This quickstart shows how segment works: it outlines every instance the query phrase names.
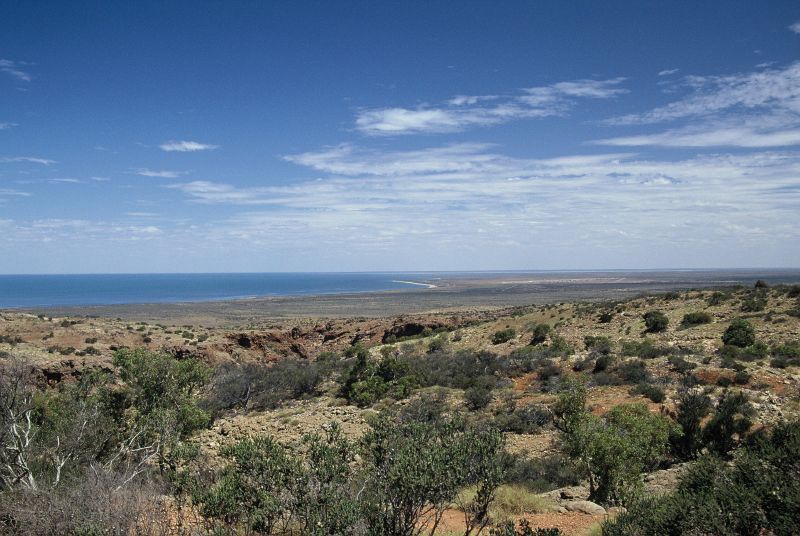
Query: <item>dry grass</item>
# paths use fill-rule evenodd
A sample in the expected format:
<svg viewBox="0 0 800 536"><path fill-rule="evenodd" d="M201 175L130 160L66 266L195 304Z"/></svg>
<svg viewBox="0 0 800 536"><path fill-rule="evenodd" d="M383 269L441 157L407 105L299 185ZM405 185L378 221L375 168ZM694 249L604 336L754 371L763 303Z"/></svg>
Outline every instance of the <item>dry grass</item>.
<svg viewBox="0 0 800 536"><path fill-rule="evenodd" d="M556 505L553 501L530 491L523 486L511 485L502 485L497 489L495 499L490 508L490 518L496 523L517 519L523 515L543 513L553 511ZM456 503L460 505L468 504L475 495L475 488L467 488L460 493Z"/></svg>

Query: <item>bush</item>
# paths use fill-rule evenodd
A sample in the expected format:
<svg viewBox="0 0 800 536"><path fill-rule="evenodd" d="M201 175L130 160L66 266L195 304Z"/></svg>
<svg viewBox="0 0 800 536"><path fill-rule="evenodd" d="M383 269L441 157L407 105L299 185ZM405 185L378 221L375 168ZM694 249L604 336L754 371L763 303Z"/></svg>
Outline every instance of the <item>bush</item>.
<svg viewBox="0 0 800 536"><path fill-rule="evenodd" d="M720 387L726 388L732 385L733 381L730 377L726 376L721 376L717 378L716 385Z"/></svg>
<svg viewBox="0 0 800 536"><path fill-rule="evenodd" d="M688 327L711 323L713 321L713 317L709 313L705 312L692 312L684 315L682 320L681 325L685 327Z"/></svg>
<svg viewBox="0 0 800 536"><path fill-rule="evenodd" d="M666 397L664 390L662 388L644 383L638 385L631 389L631 394L638 394L642 395L656 403L660 403L664 401Z"/></svg>
<svg viewBox="0 0 800 536"><path fill-rule="evenodd" d="M566 451L577 463L589 482L591 500L602 503L627 504L641 486L640 473L654 468L668 451L668 441L675 428L673 421L652 413L642 404L625 404L616 407L607 413L605 419L601 419L584 410L580 414L572 431L566 433L564 438Z"/></svg>
<svg viewBox="0 0 800 536"><path fill-rule="evenodd" d="M399 399L406 398L418 384L418 380L411 372L411 368L408 362L391 356L385 358L378 362L370 361L368 354L364 351L359 351L356 364L351 368L341 390L342 395L350 402L361 407L370 406L387 395Z"/></svg>
<svg viewBox="0 0 800 536"><path fill-rule="evenodd" d="M696 364L687 360L681 356L671 356L667 359L674 371L679 373L684 374L696 368L697 366Z"/></svg>
<svg viewBox="0 0 800 536"><path fill-rule="evenodd" d="M712 456L705 457L692 466L682 479L676 492L660 497L646 498L629 505L627 512L603 524L604 536L626 536L632 534L765 534L788 535L797 533L798 507L800 503L800 467L796 462L800 457L800 423L781 423L770 433L761 433L751 439L729 465Z"/></svg>
<svg viewBox="0 0 800 536"><path fill-rule="evenodd" d="M530 343L532 345L537 345L545 342L552 329L549 324L539 323L534 326L532 330L533 337Z"/></svg>
<svg viewBox="0 0 800 536"><path fill-rule="evenodd" d="M607 368L615 363L615 359L609 355L600 355L594 362L593 373L597 373L605 371Z"/></svg>
<svg viewBox="0 0 800 536"><path fill-rule="evenodd" d="M752 425L751 417L754 411L749 403L747 396L742 393L735 393L728 391L723 394L719 401L715 412L713 416L703 429L704 440L711 451L721 456L725 456L732 451L738 442L742 440Z"/></svg>
<svg viewBox="0 0 800 536"><path fill-rule="evenodd" d="M669 321L665 314L659 311L650 311L644 314L644 318L646 330L644 331L651 333L656 333L665 331L668 327Z"/></svg>
<svg viewBox="0 0 800 536"><path fill-rule="evenodd" d="M511 432L521 434L530 434L537 433L545 426L552 422L554 414L545 407L533 405L528 405L521 407L517 407L516 404L511 404L497 411L494 416L493 424L502 432Z"/></svg>
<svg viewBox="0 0 800 536"><path fill-rule="evenodd" d="M605 311L600 314L600 315L598 319L599 323L609 323L613 320L613 316L614 316L612 311Z"/></svg>
<svg viewBox="0 0 800 536"><path fill-rule="evenodd" d="M477 410L485 408L492 401L492 396L493 382L486 382L474 385L468 388L464 393L464 398L466 406L471 410Z"/></svg>
<svg viewBox="0 0 800 536"><path fill-rule="evenodd" d="M623 381L626 383L633 384L645 383L650 381L650 376L645 362L641 360L629 360L618 365L615 371L616 375Z"/></svg>
<svg viewBox="0 0 800 536"><path fill-rule="evenodd" d="M706 300L709 306L714 306L719 305L730 299L730 293L728 292L714 291Z"/></svg>
<svg viewBox="0 0 800 536"><path fill-rule="evenodd" d="M767 302L766 292L761 289L756 289L748 296L743 301L741 307L741 311L746 312L757 312L762 311L765 309Z"/></svg>
<svg viewBox="0 0 800 536"><path fill-rule="evenodd" d="M755 332L753 327L749 321L741 318L736 318L731 321L729 326L722 335L722 340L724 344L743 348L752 345L755 341Z"/></svg>
<svg viewBox="0 0 800 536"><path fill-rule="evenodd" d="M578 485L580 477L574 470L572 465L558 453L542 458L528 458L524 456L515 456L505 476L505 482L510 484L521 485L536 493L542 493L566 486Z"/></svg>
<svg viewBox="0 0 800 536"><path fill-rule="evenodd" d="M630 340L622 342L622 354L628 356L634 356L646 359L652 359L669 355L675 352L675 349L666 345L659 345L647 337L640 341Z"/></svg>
<svg viewBox="0 0 800 536"><path fill-rule="evenodd" d="M710 413L712 406L711 400L705 393L684 389L678 394L676 406L675 419L680 427L680 433L673 434L670 439L673 454L680 459L686 460L693 459L705 444L701 427L701 421Z"/></svg>
<svg viewBox="0 0 800 536"><path fill-rule="evenodd" d="M284 401L317 394L320 384L330 375L341 367L342 363L334 358L321 357L316 361L286 359L267 365L258 364L224 365L217 369L212 379L210 392L205 402L207 407L215 412L234 408L259 409L271 409L279 406Z"/></svg>
<svg viewBox="0 0 800 536"><path fill-rule="evenodd" d="M491 342L494 344L501 344L510 341L516 337L516 331L512 328L505 328L507 329L500 330L496 332L492 335Z"/></svg>
<svg viewBox="0 0 800 536"><path fill-rule="evenodd" d="M612 344L609 338L605 336L592 336L588 335L584 337L584 343L587 349L594 355L609 355L612 351Z"/></svg>
<svg viewBox="0 0 800 536"><path fill-rule="evenodd" d="M489 536L561 536L562 532L557 528L535 528L531 527L530 522L525 519L520 519L517 526L513 521L507 521L492 529Z"/></svg>
<svg viewBox="0 0 800 536"><path fill-rule="evenodd" d="M734 377L734 382L738 385L745 385L749 383L751 379L751 375L746 371L742 370L737 372Z"/></svg>

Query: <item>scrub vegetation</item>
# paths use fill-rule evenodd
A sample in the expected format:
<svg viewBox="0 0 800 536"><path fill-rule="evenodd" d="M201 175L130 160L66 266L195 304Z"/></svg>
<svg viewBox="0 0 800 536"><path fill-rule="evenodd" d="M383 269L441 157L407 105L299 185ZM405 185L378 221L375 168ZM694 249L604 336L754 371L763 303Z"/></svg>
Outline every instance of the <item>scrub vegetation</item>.
<svg viewBox="0 0 800 536"><path fill-rule="evenodd" d="M452 328L393 328L392 333L354 337L339 350L273 357L264 348L284 340L253 328L245 332L189 326L127 325L121 321L4 314L0 367L0 532L7 534L75 534L473 535L638 534L796 534L800 517L800 319L797 287L780 286L687 291L625 300L518 308ZM95 349L80 356L62 351L74 340ZM299 348L302 338L296 330L285 339ZM69 375L54 369L72 359ZM151 342L135 344L144 332Z"/></svg>

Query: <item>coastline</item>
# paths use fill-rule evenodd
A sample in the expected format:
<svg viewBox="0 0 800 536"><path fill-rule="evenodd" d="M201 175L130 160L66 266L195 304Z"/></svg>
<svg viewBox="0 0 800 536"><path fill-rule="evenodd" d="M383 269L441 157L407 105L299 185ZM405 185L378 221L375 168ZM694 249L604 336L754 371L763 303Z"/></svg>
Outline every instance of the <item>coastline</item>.
<svg viewBox="0 0 800 536"><path fill-rule="evenodd" d="M0 310L19 313L44 314L51 316L91 316L119 318L129 321L144 321L178 325L193 324L209 326L239 326L286 318L372 318L412 314L428 314L498 309L520 306L565 302L615 300L643 293L752 284L758 279L765 279L771 284L800 282L800 270L688 271L608 272L584 273L578 278L574 272L522 273L465 274L459 277L437 279L433 289L426 283L395 290L303 295L262 296L234 300L44 307L29 307Z"/></svg>

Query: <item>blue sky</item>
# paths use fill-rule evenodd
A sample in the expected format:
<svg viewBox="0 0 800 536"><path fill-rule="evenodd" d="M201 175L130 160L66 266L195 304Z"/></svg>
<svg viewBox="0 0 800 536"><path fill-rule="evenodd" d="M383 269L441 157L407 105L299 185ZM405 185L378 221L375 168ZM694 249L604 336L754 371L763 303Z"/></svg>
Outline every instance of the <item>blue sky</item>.
<svg viewBox="0 0 800 536"><path fill-rule="evenodd" d="M27 2L6 0L0 10L0 273L444 270L736 267L798 267L800 254L800 3L787 1L743 2L544 2Z"/></svg>

